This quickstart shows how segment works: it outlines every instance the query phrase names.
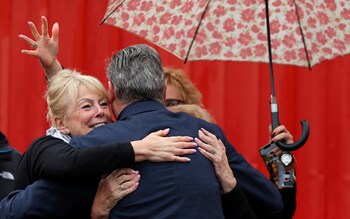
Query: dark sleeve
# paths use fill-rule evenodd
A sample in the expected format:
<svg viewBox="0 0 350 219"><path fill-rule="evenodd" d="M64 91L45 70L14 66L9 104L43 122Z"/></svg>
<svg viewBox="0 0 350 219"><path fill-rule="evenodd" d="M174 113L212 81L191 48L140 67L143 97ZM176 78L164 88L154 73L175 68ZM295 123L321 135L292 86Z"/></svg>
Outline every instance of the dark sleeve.
<svg viewBox="0 0 350 219"><path fill-rule="evenodd" d="M217 136L221 139L225 146L229 164L234 173L237 180L240 186L246 195L250 204L257 216L258 216L259 212L266 212L272 215L281 212L283 208L283 203L281 195L279 191L275 185L265 176L259 171L250 164L242 155L237 152L234 148L228 141L224 135L220 136ZM222 134L221 129L219 128Z"/></svg>
<svg viewBox="0 0 350 219"><path fill-rule="evenodd" d="M32 182L38 179L43 178L61 180L81 180L99 177L103 174L107 173L121 167L131 167L135 161L133 148L132 148L131 143L120 143L109 145L86 148L75 148L61 140L50 136L39 139L32 144L23 156L21 163L18 170L19 172L24 170L28 167L25 166L21 168L21 166L26 165L30 167L27 170Z"/></svg>
<svg viewBox="0 0 350 219"><path fill-rule="evenodd" d="M284 208L283 210L280 214L280 218L287 219L292 219L295 213L296 207L296 193L297 189L296 184L291 188L287 188L280 190L280 192L282 196L284 204Z"/></svg>
<svg viewBox="0 0 350 219"><path fill-rule="evenodd" d="M33 218L38 219L43 218L90 218L90 211L93 198L95 194L95 189L91 185L81 184L61 184L55 181L45 180L39 180L28 186L23 190L16 190L0 201L0 219L12 219Z"/></svg>
<svg viewBox="0 0 350 219"><path fill-rule="evenodd" d="M14 188L14 180L16 177L16 170L21 158L21 154L15 149L8 145L0 145L0 200L9 194Z"/></svg>
<svg viewBox="0 0 350 219"><path fill-rule="evenodd" d="M223 208L225 219L256 219L256 216L252 208L249 203L245 194L239 185L237 184L235 188L231 191L228 193L222 195L222 200Z"/></svg>

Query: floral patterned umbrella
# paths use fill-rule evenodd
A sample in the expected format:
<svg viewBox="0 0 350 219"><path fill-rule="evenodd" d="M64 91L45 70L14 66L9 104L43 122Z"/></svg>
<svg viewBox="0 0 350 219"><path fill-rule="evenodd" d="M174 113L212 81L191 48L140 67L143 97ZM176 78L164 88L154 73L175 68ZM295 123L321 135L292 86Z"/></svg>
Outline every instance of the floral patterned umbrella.
<svg viewBox="0 0 350 219"><path fill-rule="evenodd" d="M137 35L151 42L185 60L227 60L265 62L269 62L268 53L265 6L264 0L156 0L109 0L108 6L104 21L105 23L119 27ZM311 67L319 62L350 53L350 0L270 0L270 7L269 11L272 58L274 63Z"/></svg>
<svg viewBox="0 0 350 219"><path fill-rule="evenodd" d="M172 53L185 61L192 60L220 60L266 62L270 62L271 98L271 108L272 128L279 126L277 103L275 96L272 63L286 64L310 67L325 60L350 53L350 0L272 0L270 6L268 0L109 0L106 13L102 22L124 29L141 37ZM306 142L309 132L308 121L302 120L302 133L300 139L290 146L278 141L278 146L285 150L296 150Z"/></svg>

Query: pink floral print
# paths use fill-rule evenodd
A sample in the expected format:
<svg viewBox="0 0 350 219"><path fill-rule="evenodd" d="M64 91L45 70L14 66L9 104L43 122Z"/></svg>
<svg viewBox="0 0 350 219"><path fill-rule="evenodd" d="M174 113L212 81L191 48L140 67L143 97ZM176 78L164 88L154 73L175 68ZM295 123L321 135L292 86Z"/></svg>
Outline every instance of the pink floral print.
<svg viewBox="0 0 350 219"><path fill-rule="evenodd" d="M266 21L265 14L265 0L212 0L204 13L208 0L109 0L106 17L110 14L105 23L119 27L140 36L153 43L171 52L183 60L186 56L189 48L188 60L230 60L245 61L268 62ZM308 65L306 57L310 59L311 66L323 61L342 55L350 53L350 0L321 0L317 1L297 0L297 11L292 0L275 0L270 2L269 7L273 62L278 63L304 66ZM299 16L308 54L306 55L298 20ZM199 29L192 46L190 45L199 24ZM204 12L203 20L199 23Z"/></svg>

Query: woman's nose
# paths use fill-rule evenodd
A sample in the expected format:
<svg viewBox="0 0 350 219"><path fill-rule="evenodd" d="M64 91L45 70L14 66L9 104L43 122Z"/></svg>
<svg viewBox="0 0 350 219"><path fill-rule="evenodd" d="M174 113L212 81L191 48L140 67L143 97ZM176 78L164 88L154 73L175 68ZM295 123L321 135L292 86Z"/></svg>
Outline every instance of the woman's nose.
<svg viewBox="0 0 350 219"><path fill-rule="evenodd" d="M97 108L96 117L101 117L105 115L104 110L100 105L97 105L96 110Z"/></svg>

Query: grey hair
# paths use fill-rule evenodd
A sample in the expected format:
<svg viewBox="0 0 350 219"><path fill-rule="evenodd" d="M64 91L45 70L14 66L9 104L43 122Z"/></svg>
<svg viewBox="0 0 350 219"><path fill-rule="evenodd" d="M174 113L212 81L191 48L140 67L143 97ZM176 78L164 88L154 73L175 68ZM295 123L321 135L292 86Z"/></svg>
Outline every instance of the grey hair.
<svg viewBox="0 0 350 219"><path fill-rule="evenodd" d="M164 71L163 73L161 58L155 49L143 44L139 44L131 46L119 51L113 55L108 65L107 71L108 77L115 89L116 96L121 103L128 103L140 100L154 100L163 101L164 97Z"/></svg>

